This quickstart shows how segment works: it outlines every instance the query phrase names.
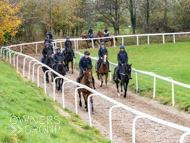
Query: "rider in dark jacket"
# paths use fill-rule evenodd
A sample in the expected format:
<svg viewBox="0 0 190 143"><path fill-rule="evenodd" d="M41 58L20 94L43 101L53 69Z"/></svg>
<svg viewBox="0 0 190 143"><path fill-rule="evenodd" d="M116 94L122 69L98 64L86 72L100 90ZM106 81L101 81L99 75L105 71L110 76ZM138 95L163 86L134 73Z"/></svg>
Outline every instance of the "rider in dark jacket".
<svg viewBox="0 0 190 143"><path fill-rule="evenodd" d="M92 62L90 56L89 58L90 52L89 51L85 51L84 54L84 56L80 59L79 64L80 72L78 78L78 80L79 84L85 72L85 68L86 69L88 65L92 66ZM94 89L96 89L95 85L95 81L93 76L92 78L92 82L93 82Z"/></svg>
<svg viewBox="0 0 190 143"><path fill-rule="evenodd" d="M45 46L42 51L43 57L41 60L42 63L44 63L46 59L48 50L52 50L52 54L53 54L53 50L50 46L49 48L49 43L46 43Z"/></svg>
<svg viewBox="0 0 190 143"><path fill-rule="evenodd" d="M105 26L104 35L104 37L109 37L109 32L107 28L107 26Z"/></svg>
<svg viewBox="0 0 190 143"><path fill-rule="evenodd" d="M53 39L53 36L50 30L48 34L50 41L54 40Z"/></svg>
<svg viewBox="0 0 190 143"><path fill-rule="evenodd" d="M45 40L44 43L44 44L47 43L51 43L50 38L49 40L49 35L47 35Z"/></svg>
<svg viewBox="0 0 190 143"><path fill-rule="evenodd" d="M102 46L99 48L98 54L99 58L99 59L97 63L97 67L96 65L97 69L96 67L96 72L98 72L99 67L103 60L103 54L106 53L108 54L108 51L106 47L105 48L105 43L103 42L102 41L100 45ZM107 61L108 67L109 69L109 61ZM110 73L110 70L109 71Z"/></svg>
<svg viewBox="0 0 190 143"><path fill-rule="evenodd" d="M58 60L57 62L58 58L57 60L58 56L62 56L62 64L64 60L64 55L61 55L63 54L59 51L61 51L59 47L55 49L58 51L55 53L53 58L54 60L53 69L55 70L57 66L58 62ZM63 65L65 66L64 63Z"/></svg>
<svg viewBox="0 0 190 143"><path fill-rule="evenodd" d="M88 32L89 39L90 38L94 38L93 33L92 26L90 26L90 28Z"/></svg>
<svg viewBox="0 0 190 143"><path fill-rule="evenodd" d="M122 44L120 47L120 50L117 56L118 65L116 70L115 79L116 80L118 80L118 76L120 68L122 67L124 63L128 63L128 55L126 51L125 52L125 48Z"/></svg>
<svg viewBox="0 0 190 143"><path fill-rule="evenodd" d="M65 42L65 46L64 55L66 56L68 48L71 48L72 53L74 58L76 58L74 52L72 48L72 43L69 39L69 36L66 37L67 40Z"/></svg>

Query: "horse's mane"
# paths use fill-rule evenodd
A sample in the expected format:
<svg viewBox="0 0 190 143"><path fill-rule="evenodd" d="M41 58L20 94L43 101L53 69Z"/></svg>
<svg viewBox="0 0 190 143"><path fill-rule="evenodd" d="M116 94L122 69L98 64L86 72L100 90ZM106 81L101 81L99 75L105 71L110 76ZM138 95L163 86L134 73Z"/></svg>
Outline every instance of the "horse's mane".
<svg viewBox="0 0 190 143"><path fill-rule="evenodd" d="M87 65L87 70L92 69L92 65Z"/></svg>

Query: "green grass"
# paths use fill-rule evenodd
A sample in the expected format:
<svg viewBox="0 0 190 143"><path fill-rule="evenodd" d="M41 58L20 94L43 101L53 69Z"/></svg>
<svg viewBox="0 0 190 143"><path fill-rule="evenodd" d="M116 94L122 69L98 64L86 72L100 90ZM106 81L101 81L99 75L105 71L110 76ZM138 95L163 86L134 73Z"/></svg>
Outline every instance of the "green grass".
<svg viewBox="0 0 190 143"><path fill-rule="evenodd" d="M129 59L129 63L132 63L132 67L138 70L153 72L158 75L165 77L170 77L177 81L190 85L190 75L189 77L190 71L190 43L178 43L174 44L153 44L149 45L129 46L125 46L125 48L128 53ZM156 99L160 101L162 104L167 105L167 104L171 105L172 99L171 83L158 79L156 81ZM174 86L175 92L175 101L176 107L182 110L186 111L190 111L190 89L185 88L177 85ZM152 98L153 94L153 77L147 75L139 74L138 72L138 81L139 89L138 91L140 95L145 96ZM108 47L109 57L109 61L113 63L117 63L117 54L119 50L119 47ZM135 91L135 75L133 71L132 73L133 80L130 80L129 86L131 90ZM91 56L98 57L98 48L90 49ZM86 50L78 50L82 53ZM76 65L78 63L79 56L76 61ZM95 61L93 59L93 65L95 65ZM114 68L112 65L112 72Z"/></svg>
<svg viewBox="0 0 190 143"><path fill-rule="evenodd" d="M80 116L75 114L67 109L63 109L72 116L68 119L60 114L53 106L61 107L57 102L53 102L49 96L44 94L44 90L41 88L37 88L36 84L26 80L16 73L14 67L6 62L0 58L0 142L7 143L25 142L32 143L34 142L39 143L54 143L52 142L60 143L64 143L69 142L74 143L79 142L83 143L92 142L109 142L100 135L100 131L94 127L90 127L84 122L80 118ZM15 127L18 130L12 134L13 129L11 125ZM18 126L19 126L23 129L19 134L18 131L19 131ZM80 128L77 128L70 124L74 124Z"/></svg>

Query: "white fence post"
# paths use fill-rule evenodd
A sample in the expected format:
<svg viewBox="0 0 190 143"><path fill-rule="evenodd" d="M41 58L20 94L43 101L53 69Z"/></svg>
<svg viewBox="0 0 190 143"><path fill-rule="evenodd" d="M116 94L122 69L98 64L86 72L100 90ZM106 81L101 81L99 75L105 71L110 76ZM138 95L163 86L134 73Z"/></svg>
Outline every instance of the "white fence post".
<svg viewBox="0 0 190 143"><path fill-rule="evenodd" d="M33 75L32 80L34 83L34 68L36 64L41 64L37 62L33 64Z"/></svg>
<svg viewBox="0 0 190 143"><path fill-rule="evenodd" d="M38 65L37 77L37 85L39 88L39 68L43 66L41 64L39 67Z"/></svg>
<svg viewBox="0 0 190 143"><path fill-rule="evenodd" d="M140 118L148 118L145 116L139 116L135 117L135 119L133 121L132 134L132 143L135 143L135 127L136 121Z"/></svg>
<svg viewBox="0 0 190 143"><path fill-rule="evenodd" d="M78 39L77 41L77 50L78 48Z"/></svg>
<svg viewBox="0 0 190 143"><path fill-rule="evenodd" d="M23 68L23 78L25 74L25 62L26 58L30 58L28 57L24 57Z"/></svg>
<svg viewBox="0 0 190 143"><path fill-rule="evenodd" d="M184 138L188 135L190 135L190 132L186 132L188 133L184 133L181 137L180 139L180 143L183 143L184 142Z"/></svg>
<svg viewBox="0 0 190 143"><path fill-rule="evenodd" d="M37 42L36 44L36 55L37 53Z"/></svg>
<svg viewBox="0 0 190 143"><path fill-rule="evenodd" d="M175 34L173 34L173 43L175 43Z"/></svg>
<svg viewBox="0 0 190 143"><path fill-rule="evenodd" d="M32 62L37 60L30 60L29 65L28 76L28 80L30 80L30 68L31 62Z"/></svg>
<svg viewBox="0 0 190 143"><path fill-rule="evenodd" d="M22 53L22 45L20 45L20 53Z"/></svg>
<svg viewBox="0 0 190 143"><path fill-rule="evenodd" d="M149 35L147 36L148 38L148 44L150 44L149 39Z"/></svg>
<svg viewBox="0 0 190 143"><path fill-rule="evenodd" d="M65 87L64 89L65 84L70 82L72 81L65 81L64 83L63 81L62 88L62 96L63 108L65 108L65 104L64 99L65 98L64 95L64 91Z"/></svg>
<svg viewBox="0 0 190 143"><path fill-rule="evenodd" d="M60 44L61 50L62 52L62 44L60 40Z"/></svg>
<svg viewBox="0 0 190 143"><path fill-rule="evenodd" d="M115 37L113 37L114 41L114 47L116 47L115 42Z"/></svg>
<svg viewBox="0 0 190 143"><path fill-rule="evenodd" d="M74 39L74 43L75 49L76 51L76 41Z"/></svg>
<svg viewBox="0 0 190 143"><path fill-rule="evenodd" d="M139 45L139 39L137 34L136 38L137 36L137 45Z"/></svg>
<svg viewBox="0 0 190 143"><path fill-rule="evenodd" d="M91 40L92 44L92 48L94 48L94 43L92 38Z"/></svg>
<svg viewBox="0 0 190 143"><path fill-rule="evenodd" d="M91 116L90 105L90 97L100 95L98 94L90 94L92 95L88 96L87 102L88 106L87 104L88 108L88 112L89 118L89 124L91 128L92 126Z"/></svg>
<svg viewBox="0 0 190 143"><path fill-rule="evenodd" d="M165 35L163 33L163 44L165 44Z"/></svg>
<svg viewBox="0 0 190 143"><path fill-rule="evenodd" d="M17 55L17 73L18 71L18 57L21 55Z"/></svg>
<svg viewBox="0 0 190 143"><path fill-rule="evenodd" d="M122 45L124 45L124 37L122 37Z"/></svg>

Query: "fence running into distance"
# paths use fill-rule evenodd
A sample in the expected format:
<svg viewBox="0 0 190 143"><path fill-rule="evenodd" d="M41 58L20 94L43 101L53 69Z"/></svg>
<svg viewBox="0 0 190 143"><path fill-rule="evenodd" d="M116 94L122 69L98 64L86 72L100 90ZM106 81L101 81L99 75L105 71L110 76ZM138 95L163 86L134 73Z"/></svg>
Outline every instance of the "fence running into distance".
<svg viewBox="0 0 190 143"><path fill-rule="evenodd" d="M83 88L87 89L88 90L93 93L88 98L88 104L89 110L90 108L90 103L89 101L91 96L98 96L114 104L116 104L110 108L109 113L109 123L110 129L109 127L110 135L110 141L112 141L112 110L115 108L120 107L136 115L138 115L134 118L133 122L132 133L132 142L135 143L135 125L137 120L141 118L145 118L160 124L185 132L181 137L180 139L180 143L183 143L184 139L187 135L190 135L190 128L185 127L169 122L159 119L131 108L108 97L86 86L71 80L61 75L46 65L40 62L36 59L30 56L26 55L22 53L22 46L24 45L28 45L35 44L36 46L36 54L37 52L38 44L43 42L44 41L40 41L41 42L26 43L14 45L3 47L1 47L1 56L5 59L11 63L12 60L13 62L13 66L17 68L17 72L18 70L18 64L19 56L23 56L24 57L23 64L23 76L25 76L25 62L26 58L30 59L29 66L28 79L30 79L30 70L31 62L35 62L33 64L33 74L32 79L34 83L34 77L35 65L38 64L37 75L37 84L39 88L40 77L39 79L39 68L41 67L45 67L49 70L45 72L51 72L52 72L58 76L57 78L61 78L65 80L62 86L62 102L63 108L65 108L64 93L64 85L67 83L71 83L78 86L75 90L75 111L77 115L78 113L77 100L77 93L78 89ZM155 98L156 84L156 78L158 78L172 83L172 95L173 107L174 105L174 84L176 84L190 89L190 85L184 84L173 80L169 78L162 77L153 73L133 69L136 75L136 90L138 90L138 86L137 73L140 73L155 77L154 78L154 85L153 98ZM146 36L148 35L148 37L155 34L140 34L138 35L134 35L114 36L115 37L124 37L137 36L137 46L138 44L138 36ZM190 32L184 32L182 33L168 33L156 34L158 35L163 35L163 44L164 42L164 35L188 34L190 34ZM57 42L59 42L62 49L62 45L61 42L65 42L65 39L56 39L53 43L55 47ZM88 39L81 39L77 38L79 39L70 39L75 41L75 49L77 49L76 47L79 40L90 40ZM17 47L20 46L20 52L18 52L11 50L11 47ZM54 78L53 91L53 99L55 102L55 80ZM89 111L88 113L89 117L89 122L90 126L92 126L90 110ZM46 88L45 73L44 74L44 90L46 94ZM92 59L97 60L97 58L93 57L91 57ZM75 53L81 55L82 57L82 54L78 52ZM116 66L116 64L112 63L111 64L111 65ZM175 37L174 35L174 39L175 41ZM17 59L16 61L16 57L17 55ZM11 57L13 57L12 59L11 61ZM103 36L101 39L104 38ZM93 41L92 44L93 46Z"/></svg>

